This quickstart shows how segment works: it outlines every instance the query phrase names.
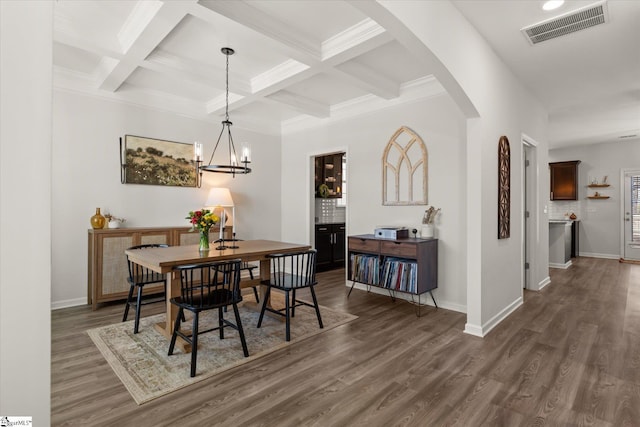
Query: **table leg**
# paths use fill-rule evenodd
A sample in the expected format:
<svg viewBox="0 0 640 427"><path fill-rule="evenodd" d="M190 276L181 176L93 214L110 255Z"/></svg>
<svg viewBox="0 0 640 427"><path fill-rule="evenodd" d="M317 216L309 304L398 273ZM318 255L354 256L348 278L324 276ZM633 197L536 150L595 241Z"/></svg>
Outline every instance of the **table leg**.
<svg viewBox="0 0 640 427"><path fill-rule="evenodd" d="M180 295L180 281L176 274L171 272L167 273L166 310L165 322L160 322L155 325L155 328L166 337L170 342L173 332L173 328L178 312L178 307L171 303L170 301L172 297ZM186 353L191 352L191 345L178 336L176 342L176 346Z"/></svg>

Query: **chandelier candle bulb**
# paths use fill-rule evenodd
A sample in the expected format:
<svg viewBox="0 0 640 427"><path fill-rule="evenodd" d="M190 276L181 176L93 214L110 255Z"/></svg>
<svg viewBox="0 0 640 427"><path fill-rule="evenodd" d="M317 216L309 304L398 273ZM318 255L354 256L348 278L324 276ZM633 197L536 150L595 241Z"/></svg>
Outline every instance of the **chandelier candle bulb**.
<svg viewBox="0 0 640 427"><path fill-rule="evenodd" d="M194 153L195 159L196 161L200 161L202 158L203 150L203 146L201 143L197 142L195 142L194 145Z"/></svg>
<svg viewBox="0 0 640 427"><path fill-rule="evenodd" d="M242 153L241 160L243 163L247 163L251 162L251 149L250 147L245 145L245 146L242 147Z"/></svg>

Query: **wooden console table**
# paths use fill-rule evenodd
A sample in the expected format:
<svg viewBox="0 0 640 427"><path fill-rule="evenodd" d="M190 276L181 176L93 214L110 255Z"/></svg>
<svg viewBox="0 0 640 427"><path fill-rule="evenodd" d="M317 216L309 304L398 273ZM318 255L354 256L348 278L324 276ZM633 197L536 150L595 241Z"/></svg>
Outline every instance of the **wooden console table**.
<svg viewBox="0 0 640 427"><path fill-rule="evenodd" d="M87 303L92 305L93 310L97 310L97 305L104 302L126 299L129 289L129 285L127 281L128 269L125 254L125 250L131 246L143 244L167 244L171 246L194 245L199 243L199 232L189 232L190 227L157 227L106 229L88 229L88 256ZM161 284L154 287L145 287L144 291L145 295L163 292L164 288ZM219 238L219 226L211 229L210 238L211 242ZM231 238L231 227L225 227L224 238Z"/></svg>
<svg viewBox="0 0 640 427"><path fill-rule="evenodd" d="M350 295L356 282L388 290L391 297L395 300L395 292L400 292L418 296L418 309L416 313L420 317L420 295L429 292L436 308L437 304L431 290L437 288L438 270L438 239L411 238L397 239L382 239L368 233L367 235L349 236L348 241L349 262L348 267L348 278L353 282L348 294Z"/></svg>

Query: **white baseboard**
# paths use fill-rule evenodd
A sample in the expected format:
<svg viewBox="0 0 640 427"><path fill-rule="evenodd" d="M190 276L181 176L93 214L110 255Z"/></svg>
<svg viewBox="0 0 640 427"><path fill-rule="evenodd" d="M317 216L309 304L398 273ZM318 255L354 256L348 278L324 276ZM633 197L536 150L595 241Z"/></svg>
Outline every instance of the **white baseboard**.
<svg viewBox="0 0 640 427"><path fill-rule="evenodd" d="M614 259L619 260L621 255L617 254L608 254L594 253L580 252L579 255L581 257L604 258L602 259Z"/></svg>
<svg viewBox="0 0 640 427"><path fill-rule="evenodd" d="M555 263L551 263L550 261L549 266L550 268L567 269L572 265L572 261L570 260L564 264Z"/></svg>
<svg viewBox="0 0 640 427"><path fill-rule="evenodd" d="M468 334L480 337L486 336L492 329L509 316L509 315L523 304L523 297L518 297L518 298L502 310L492 318L480 327L481 326L466 323L464 332Z"/></svg>
<svg viewBox="0 0 640 427"><path fill-rule="evenodd" d="M546 278L541 281L538 285L538 289L536 290L541 290L549 284L551 283L551 280L549 276L546 277Z"/></svg>
<svg viewBox="0 0 640 427"><path fill-rule="evenodd" d="M434 293L434 298L435 298L439 308L450 310L462 313L466 313L466 306L439 299L437 293L437 289L433 291ZM370 286L360 283L356 283L353 288L371 292L389 297L389 293L386 289L375 286ZM411 302L417 302L417 296L410 294L399 292L395 292L395 298ZM434 306L430 294L423 294L420 298L420 303L432 306ZM347 280L346 285L347 288L351 288L352 282Z"/></svg>
<svg viewBox="0 0 640 427"><path fill-rule="evenodd" d="M65 308L83 305L87 305L87 301L86 297L84 298L80 298L58 301L52 302L51 305L51 310L55 310Z"/></svg>

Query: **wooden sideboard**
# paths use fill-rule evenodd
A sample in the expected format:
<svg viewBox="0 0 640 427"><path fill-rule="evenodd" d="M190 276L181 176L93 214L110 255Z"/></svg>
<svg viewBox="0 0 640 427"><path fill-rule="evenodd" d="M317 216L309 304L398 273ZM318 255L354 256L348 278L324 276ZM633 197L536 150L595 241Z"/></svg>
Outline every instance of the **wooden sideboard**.
<svg viewBox="0 0 640 427"><path fill-rule="evenodd" d="M194 245L199 243L199 232L189 232L190 227L149 227L147 228L88 229L88 302L95 311L98 304L110 301L126 299L129 289L129 285L127 281L128 269L124 251L134 245L159 243L173 246L180 245ZM163 292L163 285L145 288L144 295ZM219 227L211 228L210 239L211 243L219 237ZM231 238L231 227L225 227L224 238Z"/></svg>

